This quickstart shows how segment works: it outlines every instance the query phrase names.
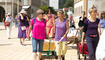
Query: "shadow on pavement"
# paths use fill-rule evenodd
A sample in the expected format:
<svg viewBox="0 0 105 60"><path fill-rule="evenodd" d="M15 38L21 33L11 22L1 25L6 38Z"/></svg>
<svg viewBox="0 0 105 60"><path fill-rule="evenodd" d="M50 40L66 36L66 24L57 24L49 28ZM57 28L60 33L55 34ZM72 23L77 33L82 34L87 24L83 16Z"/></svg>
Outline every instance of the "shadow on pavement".
<svg viewBox="0 0 105 60"><path fill-rule="evenodd" d="M4 46L11 45L13 44L0 44L0 46Z"/></svg>
<svg viewBox="0 0 105 60"><path fill-rule="evenodd" d="M27 45L33 45L31 44L24 44Z"/></svg>
<svg viewBox="0 0 105 60"><path fill-rule="evenodd" d="M5 30L7 29L0 29L0 31Z"/></svg>
<svg viewBox="0 0 105 60"><path fill-rule="evenodd" d="M58 60L54 57L56 56L42 56L42 58L40 59L45 60L51 60L53 59Z"/></svg>
<svg viewBox="0 0 105 60"><path fill-rule="evenodd" d="M77 46L68 46L68 50L73 49L77 49Z"/></svg>

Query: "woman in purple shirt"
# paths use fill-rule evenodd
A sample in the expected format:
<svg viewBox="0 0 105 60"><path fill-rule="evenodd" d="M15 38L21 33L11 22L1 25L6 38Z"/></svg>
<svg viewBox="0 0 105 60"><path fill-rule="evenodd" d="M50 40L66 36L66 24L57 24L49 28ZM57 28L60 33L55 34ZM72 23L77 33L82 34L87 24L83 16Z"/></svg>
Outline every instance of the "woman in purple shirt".
<svg viewBox="0 0 105 60"><path fill-rule="evenodd" d="M85 20L84 23L84 27L82 37L82 46L84 42L84 37L85 37L87 44L89 52L89 60L94 60L95 58L95 53L96 49L99 39L99 35L101 34L100 27L100 22L99 24L100 20L96 18L97 12L97 10L95 6L94 5L91 9L90 7L89 14L90 12L90 17ZM99 28L99 29L98 30L98 28Z"/></svg>
<svg viewBox="0 0 105 60"><path fill-rule="evenodd" d="M58 18L56 20L55 27L56 27L55 31L56 29L55 34L55 40L56 46L56 50L58 57L59 60L61 60L61 57L62 59L65 55L67 50L67 41L66 43L67 39L67 35L69 31L69 25L68 20L64 19L64 14L62 10L60 10L57 12Z"/></svg>

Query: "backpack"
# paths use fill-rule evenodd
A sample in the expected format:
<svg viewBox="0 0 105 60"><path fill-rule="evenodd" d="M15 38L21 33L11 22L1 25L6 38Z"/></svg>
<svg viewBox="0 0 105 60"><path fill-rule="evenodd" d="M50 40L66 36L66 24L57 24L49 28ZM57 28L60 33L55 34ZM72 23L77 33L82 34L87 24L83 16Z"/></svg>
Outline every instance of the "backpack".
<svg viewBox="0 0 105 60"><path fill-rule="evenodd" d="M34 20L32 27L32 31L33 30L33 26L34 26L36 19L35 17ZM46 25L46 20L44 18L43 20Z"/></svg>

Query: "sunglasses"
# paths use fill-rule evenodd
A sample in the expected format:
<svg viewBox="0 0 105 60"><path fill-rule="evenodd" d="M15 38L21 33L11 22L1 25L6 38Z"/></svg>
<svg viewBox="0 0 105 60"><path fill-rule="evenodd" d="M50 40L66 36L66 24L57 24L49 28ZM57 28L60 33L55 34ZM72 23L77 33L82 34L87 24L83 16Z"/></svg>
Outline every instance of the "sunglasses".
<svg viewBox="0 0 105 60"><path fill-rule="evenodd" d="M44 15L44 13L40 13L43 15Z"/></svg>

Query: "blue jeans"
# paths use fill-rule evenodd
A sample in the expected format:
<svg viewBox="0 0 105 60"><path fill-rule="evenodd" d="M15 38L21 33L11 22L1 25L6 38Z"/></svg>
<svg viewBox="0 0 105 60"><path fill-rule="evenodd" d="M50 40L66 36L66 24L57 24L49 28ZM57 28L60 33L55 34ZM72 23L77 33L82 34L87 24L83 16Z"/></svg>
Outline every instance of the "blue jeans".
<svg viewBox="0 0 105 60"><path fill-rule="evenodd" d="M42 52L43 48L43 46L44 40L40 40L33 38L32 37L32 42L33 52Z"/></svg>
<svg viewBox="0 0 105 60"><path fill-rule="evenodd" d="M89 54L89 60L94 60L95 58L96 47L97 47L99 39L99 36L95 37L95 38L87 36L86 35L86 40L88 48Z"/></svg>

